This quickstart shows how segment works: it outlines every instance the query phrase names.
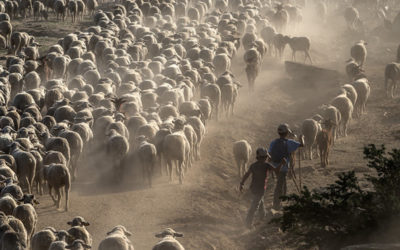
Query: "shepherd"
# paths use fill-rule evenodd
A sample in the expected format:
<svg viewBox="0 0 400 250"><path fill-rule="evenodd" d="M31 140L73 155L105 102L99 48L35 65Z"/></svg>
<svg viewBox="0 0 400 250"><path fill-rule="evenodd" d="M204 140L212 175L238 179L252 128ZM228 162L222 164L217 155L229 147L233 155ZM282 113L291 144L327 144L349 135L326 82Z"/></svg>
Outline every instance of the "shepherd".
<svg viewBox="0 0 400 250"><path fill-rule="evenodd" d="M265 216L264 199L264 195L266 187L266 182L268 175L268 171L274 171L279 170L280 166L279 165L277 169L267 162L265 162L271 158L266 149L264 148L258 148L256 152L256 162L251 165L248 170L243 177L240 183L240 192L243 192L243 187L245 182L250 175L252 175L252 181L250 186L250 190L252 194L252 202L246 218L246 225L249 229L252 227L253 219L257 209L262 220ZM282 162L281 166L287 163L286 162Z"/></svg>
<svg viewBox="0 0 400 250"><path fill-rule="evenodd" d="M274 140L270 143L269 152L271 156L271 163L275 168L279 169L277 176L277 181L274 193L273 209L277 210L281 210L281 201L280 197L286 194L287 188L286 177L289 170L290 165L290 155L300 147L304 147L304 136L300 136L300 142L286 138L290 135L294 135L290 129L287 123L279 125L277 131L279 135L279 138ZM285 163L281 168L280 165L284 159Z"/></svg>

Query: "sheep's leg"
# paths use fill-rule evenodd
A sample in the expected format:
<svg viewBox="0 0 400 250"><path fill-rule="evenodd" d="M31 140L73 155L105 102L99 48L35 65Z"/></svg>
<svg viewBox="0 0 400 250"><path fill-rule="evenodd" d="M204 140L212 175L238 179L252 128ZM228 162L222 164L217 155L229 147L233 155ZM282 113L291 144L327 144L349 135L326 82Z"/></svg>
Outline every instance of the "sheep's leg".
<svg viewBox="0 0 400 250"><path fill-rule="evenodd" d="M330 165L329 164L329 145L326 149L326 153L325 151L326 156L325 160L326 162L326 166Z"/></svg>
<svg viewBox="0 0 400 250"><path fill-rule="evenodd" d="M56 204L56 200L52 193L52 186L48 184L48 188L49 194L52 199L54 203L55 206Z"/></svg>
<svg viewBox="0 0 400 250"><path fill-rule="evenodd" d="M313 62L308 50L306 51L305 52L305 56L306 54L305 62L308 57L309 60L311 65L312 63L313 65Z"/></svg>
<svg viewBox="0 0 400 250"><path fill-rule="evenodd" d="M68 211L69 205L69 192L70 186L68 185L66 185L64 189L65 191L65 211Z"/></svg>
<svg viewBox="0 0 400 250"><path fill-rule="evenodd" d="M169 181L172 182L173 180L172 176L173 174L172 169L173 165L172 167L172 162L169 158L167 161L167 174L169 174Z"/></svg>
<svg viewBox="0 0 400 250"><path fill-rule="evenodd" d="M61 196L60 188L55 188L57 197L57 208L60 208Z"/></svg>
<svg viewBox="0 0 400 250"><path fill-rule="evenodd" d="M235 159L238 170L238 174L239 178L242 178L241 172L242 174L241 167L241 162L237 159Z"/></svg>
<svg viewBox="0 0 400 250"><path fill-rule="evenodd" d="M179 160L178 163L177 167L179 172L179 180L180 184L183 184L184 172L183 170L184 166L184 162L183 160Z"/></svg>

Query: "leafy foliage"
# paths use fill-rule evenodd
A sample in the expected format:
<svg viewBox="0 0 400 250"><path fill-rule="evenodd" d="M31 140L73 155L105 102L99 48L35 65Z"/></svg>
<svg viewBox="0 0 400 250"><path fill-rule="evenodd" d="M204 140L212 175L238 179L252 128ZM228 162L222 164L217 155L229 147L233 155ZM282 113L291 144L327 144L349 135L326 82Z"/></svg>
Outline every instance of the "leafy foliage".
<svg viewBox="0 0 400 250"><path fill-rule="evenodd" d="M368 167L377 171L375 176L367 175L367 179L373 187L373 191L366 191L361 188L354 172L341 173L335 183L321 189L310 191L307 187L303 187L300 194L291 194L282 198L289 203L283 209L283 215L271 222L278 223L283 231L290 232L292 237L298 242L306 242L305 248L309 248L316 245L324 249L335 249L345 242L352 242L359 236L367 234L375 230L381 225L400 214L400 150L395 149L387 154L384 145L379 148L372 144L364 149L364 154L368 162Z"/></svg>

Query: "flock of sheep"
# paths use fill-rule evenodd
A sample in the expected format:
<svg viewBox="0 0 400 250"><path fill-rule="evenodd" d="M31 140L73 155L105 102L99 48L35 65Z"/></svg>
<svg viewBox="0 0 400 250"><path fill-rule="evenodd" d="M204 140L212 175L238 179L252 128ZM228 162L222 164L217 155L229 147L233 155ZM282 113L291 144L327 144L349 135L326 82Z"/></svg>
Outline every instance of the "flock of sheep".
<svg viewBox="0 0 400 250"><path fill-rule="evenodd" d="M303 51L311 64L310 41L307 37L291 37L282 34L290 27L294 28L302 21L301 6L305 6L305 1L296 1L296 5L269 1L209 0L190 1L186 0L124 0L112 4L111 9L99 10L96 0L80 0L0 1L0 44L13 55L8 57L5 66L0 68L0 184L0 250L27 249L37 250L80 249L90 248L93 242L86 228L89 224L80 216L67 223L72 227L65 231L49 227L36 232L37 216L34 205L38 202L33 194L34 190L42 196L45 186L58 209L63 195L65 199L64 209L68 211L70 186L79 175L82 163L95 156L106 156L99 168L108 169L116 181L120 181L129 168L140 166L144 181L151 187L155 170L162 175L166 173L172 183L175 172L181 184L185 174L200 157L200 147L206 133L206 125L211 118L217 119L223 113L228 116L233 114L240 84L230 70L232 62L241 46L244 50L244 59L250 90L254 90L254 83L265 55L269 54L281 58L286 45L290 46L294 60L297 51ZM352 117L358 117L364 112L370 89L362 69L367 54L364 42L353 45L351 52L352 59L346 67L351 83L342 87L342 93L321 109L321 114L303 122L302 132L305 136L306 156L312 158L312 148L318 145L321 151L321 163L326 166L329 148L338 135L346 136L348 124ZM70 14L73 22L88 10L95 24L85 30L69 34L50 47L44 56L39 55L38 45L33 36L12 29L11 21L20 14L23 19L32 13L36 21L40 16L49 17L45 8L52 8L58 19ZM113 228L99 245L100 250L133 250L133 245L128 238L132 234L123 226L119 225ZM153 249L185 249L175 238L184 236L169 228L155 236L162 238ZM248 162L251 152L248 143L243 141L245 152L234 152ZM400 75L399 65L393 64L397 74L390 74L395 81ZM327 9L325 2L317 1L317 8ZM238 163L240 176L245 168L242 163Z"/></svg>

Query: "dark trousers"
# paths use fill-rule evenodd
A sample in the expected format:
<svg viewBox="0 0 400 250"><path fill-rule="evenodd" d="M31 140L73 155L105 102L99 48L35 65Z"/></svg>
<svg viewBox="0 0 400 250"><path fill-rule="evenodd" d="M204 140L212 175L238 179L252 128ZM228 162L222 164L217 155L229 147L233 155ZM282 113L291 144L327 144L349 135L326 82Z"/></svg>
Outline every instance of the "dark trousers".
<svg viewBox="0 0 400 250"><path fill-rule="evenodd" d="M252 193L252 200L250 208L247 215L246 222L247 226L251 226L253 221L254 216L256 211L258 210L260 217L264 218L265 214L264 201L264 193Z"/></svg>
<svg viewBox="0 0 400 250"><path fill-rule="evenodd" d="M277 210L279 210L281 207L281 201L280 197L286 195L287 190L287 186L286 181L287 172L281 172L283 171L279 172L275 189L274 194L273 208Z"/></svg>

